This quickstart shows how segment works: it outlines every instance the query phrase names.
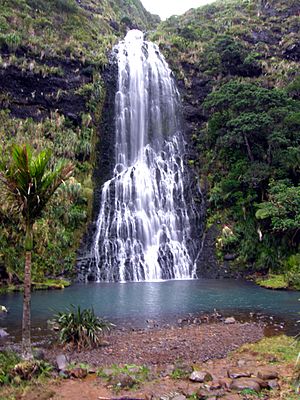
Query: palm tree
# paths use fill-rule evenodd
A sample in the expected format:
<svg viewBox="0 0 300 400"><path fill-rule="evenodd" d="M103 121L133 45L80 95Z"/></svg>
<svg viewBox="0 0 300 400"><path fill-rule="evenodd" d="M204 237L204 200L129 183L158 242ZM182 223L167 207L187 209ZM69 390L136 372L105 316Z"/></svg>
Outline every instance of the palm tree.
<svg viewBox="0 0 300 400"><path fill-rule="evenodd" d="M52 168L49 165L51 157L51 150L43 150L34 156L30 145L20 145L14 144L11 149L11 153L2 155L2 159L0 162L0 190L12 212L19 214L24 225L25 237L24 245L25 249L24 290L22 327L22 355L24 359L32 359L31 340L30 332L31 324L30 306L31 294L31 260L33 247L33 226L35 222L41 215L46 205L59 186L72 175L74 169L71 163L60 162L60 164Z"/></svg>

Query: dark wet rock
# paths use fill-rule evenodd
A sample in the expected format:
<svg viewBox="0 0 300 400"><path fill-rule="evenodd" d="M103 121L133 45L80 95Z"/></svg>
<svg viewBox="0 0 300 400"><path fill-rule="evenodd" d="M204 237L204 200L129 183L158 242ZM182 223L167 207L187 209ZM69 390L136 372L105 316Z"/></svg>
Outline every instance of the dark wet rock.
<svg viewBox="0 0 300 400"><path fill-rule="evenodd" d="M267 380L276 379L278 378L278 372L276 370L267 368L265 368L257 371L257 377L263 380Z"/></svg>
<svg viewBox="0 0 300 400"><path fill-rule="evenodd" d="M23 71L16 66L10 65L5 68L0 68L0 92L6 93L10 100L4 106L11 111L11 116L19 118L26 118L30 117L39 121L51 115L51 112L58 111L71 119L75 124L79 124L81 120L80 114L86 110L86 102L83 96L75 93L78 88L82 85L92 81L92 76L87 77L82 72L82 65L78 62L68 60L59 62L55 59L44 61L49 66L60 67L64 72L63 76L54 76L56 75L45 76L29 71Z"/></svg>
<svg viewBox="0 0 300 400"><path fill-rule="evenodd" d="M68 363L67 357L63 354L59 354L56 358L56 362L57 366L60 371L65 371L67 367Z"/></svg>
<svg viewBox="0 0 300 400"><path fill-rule="evenodd" d="M231 369L227 371L227 374L229 378L234 379L245 377L250 377L251 375L252 374L248 371L243 370L239 369Z"/></svg>
<svg viewBox="0 0 300 400"><path fill-rule="evenodd" d="M189 380L194 382L198 382L201 383L211 381L213 380L212 376L209 372L205 371L193 371L189 377Z"/></svg>
<svg viewBox="0 0 300 400"><path fill-rule="evenodd" d="M258 382L253 379L249 378L239 378L234 380L233 380L230 386L231 391L232 390L241 391L247 389L253 390L257 392L261 391L261 387Z"/></svg>
<svg viewBox="0 0 300 400"><path fill-rule="evenodd" d="M236 259L237 255L235 254L225 254L224 256L224 260L227 261L232 261Z"/></svg>

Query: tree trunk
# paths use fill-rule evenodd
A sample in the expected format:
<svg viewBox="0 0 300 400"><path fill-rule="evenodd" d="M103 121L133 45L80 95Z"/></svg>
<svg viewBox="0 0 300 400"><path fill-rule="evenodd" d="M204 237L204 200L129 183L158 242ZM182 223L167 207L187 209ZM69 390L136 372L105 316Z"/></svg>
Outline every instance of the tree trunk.
<svg viewBox="0 0 300 400"><path fill-rule="evenodd" d="M33 358L31 347L31 312L30 308L31 296L31 251L26 251L25 269L24 280L24 286L23 309L22 332L22 357L25 359L29 359Z"/></svg>
<svg viewBox="0 0 300 400"><path fill-rule="evenodd" d="M246 135L246 134L243 135L245 143L247 150L248 156L251 162L254 162L254 157L253 157L251 149L249 143L248 139Z"/></svg>
<svg viewBox="0 0 300 400"><path fill-rule="evenodd" d="M31 309L30 305L31 301L31 262L33 243L33 237L32 226L29 222L26 226L25 246L26 254L25 259L24 282L23 312L22 327L22 355L23 359L32 359L33 357L31 346Z"/></svg>

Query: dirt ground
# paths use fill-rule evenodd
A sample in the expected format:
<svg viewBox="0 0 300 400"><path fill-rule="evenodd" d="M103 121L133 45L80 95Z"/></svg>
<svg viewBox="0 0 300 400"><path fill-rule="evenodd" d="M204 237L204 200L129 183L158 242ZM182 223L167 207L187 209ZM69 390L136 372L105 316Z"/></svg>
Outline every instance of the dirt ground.
<svg viewBox="0 0 300 400"><path fill-rule="evenodd" d="M228 388L228 369L248 370L253 376L259 368L269 367L272 360L261 358L251 351L241 352L236 351L242 344L257 341L263 337L263 327L257 324L249 323L236 323L228 325L220 323L193 325L132 331L116 331L106 338L107 342L104 346L98 349L78 353L54 346L46 351L46 358L54 364L57 354L66 354L70 363L87 363L90 367L90 373L84 379L72 378L65 379L59 377L42 384L32 384L21 395L14 398L25 400L84 400L141 399L148 400L221 399L225 400L280 399L296 399L297 397L283 397L277 389L261 394L257 398L253 393L247 394L238 394ZM114 365L122 366L131 364L135 367L145 365L149 371L148 377L132 387L116 387L111 381L92 372L102 368L110 368ZM211 382L198 383L192 382L187 378L193 369L207 370L212 376ZM282 388L293 374L293 366L281 365L275 365L280 379L276 381ZM1 400L12 399L0 396Z"/></svg>

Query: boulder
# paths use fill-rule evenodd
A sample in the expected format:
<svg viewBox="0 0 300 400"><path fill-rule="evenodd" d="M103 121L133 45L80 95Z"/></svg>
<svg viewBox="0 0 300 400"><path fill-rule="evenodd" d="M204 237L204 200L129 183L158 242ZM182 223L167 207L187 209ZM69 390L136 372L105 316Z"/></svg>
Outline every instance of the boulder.
<svg viewBox="0 0 300 400"><path fill-rule="evenodd" d="M198 382L201 383L211 381L213 380L212 376L209 372L203 371L193 371L189 377L189 381L190 380L194 382Z"/></svg>
<svg viewBox="0 0 300 400"><path fill-rule="evenodd" d="M56 359L57 366L59 371L65 371L67 367L68 363L67 357L63 354L61 354L57 356Z"/></svg>
<svg viewBox="0 0 300 400"><path fill-rule="evenodd" d="M277 379L278 377L278 372L276 370L267 368L265 368L257 371L257 377L263 380L268 380Z"/></svg>
<svg viewBox="0 0 300 400"><path fill-rule="evenodd" d="M236 323L236 321L234 317L227 317L224 322L226 324L232 324Z"/></svg>
<svg viewBox="0 0 300 400"><path fill-rule="evenodd" d="M247 389L253 390L260 393L261 387L258 382L253 379L249 378L239 378L234 380L233 380L230 386L231 391L232 390L241 391Z"/></svg>

